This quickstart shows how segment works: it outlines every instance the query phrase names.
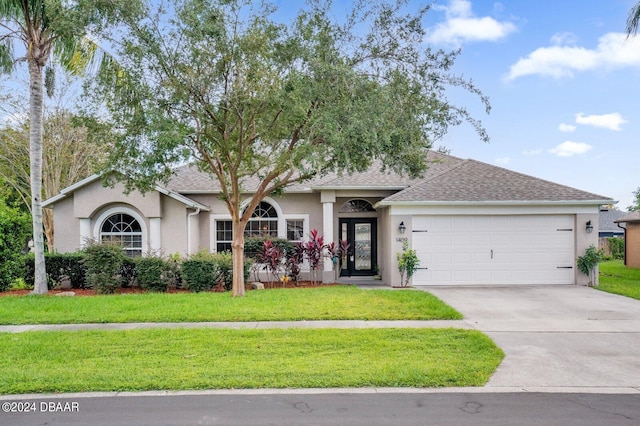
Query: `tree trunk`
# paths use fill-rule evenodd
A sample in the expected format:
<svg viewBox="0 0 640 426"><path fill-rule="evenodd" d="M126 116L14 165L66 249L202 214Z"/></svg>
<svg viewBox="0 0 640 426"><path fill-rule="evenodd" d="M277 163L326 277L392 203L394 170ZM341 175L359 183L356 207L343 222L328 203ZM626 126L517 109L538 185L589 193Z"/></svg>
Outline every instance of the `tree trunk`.
<svg viewBox="0 0 640 426"><path fill-rule="evenodd" d="M42 201L42 165L43 117L43 82L42 67L30 58L29 62L30 84L30 176L34 251L35 257L35 275L33 294L44 294L48 292L44 251L44 243Z"/></svg>
<svg viewBox="0 0 640 426"><path fill-rule="evenodd" d="M232 254L233 266L232 297L245 296L244 265L244 227L238 219L234 218L232 227L233 231L232 250Z"/></svg>
<svg viewBox="0 0 640 426"><path fill-rule="evenodd" d="M43 224L46 241L47 249L51 254L54 250L54 230L53 217L53 213L51 209L43 209Z"/></svg>

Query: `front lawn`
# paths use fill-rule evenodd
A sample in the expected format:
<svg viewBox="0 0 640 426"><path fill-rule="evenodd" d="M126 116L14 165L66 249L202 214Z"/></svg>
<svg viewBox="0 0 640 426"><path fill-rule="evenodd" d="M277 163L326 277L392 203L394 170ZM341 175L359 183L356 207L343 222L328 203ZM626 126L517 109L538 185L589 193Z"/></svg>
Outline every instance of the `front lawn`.
<svg viewBox="0 0 640 426"><path fill-rule="evenodd" d="M0 376L0 394L59 392L170 390L245 388L373 387L415 387L482 386L501 362L504 353L487 337L478 331L450 329L300 329L279 330L140 329L121 331L34 332L14 334L0 333L0 363L3 367Z"/></svg>
<svg viewBox="0 0 640 426"><path fill-rule="evenodd" d="M0 324L120 323L137 322L198 322L334 320L416 320L461 319L462 315L429 293L415 290L362 290L352 286L337 286L302 289L286 289L251 291L243 298L233 298L227 293L140 294L76 297L34 296L14 296L0 297Z"/></svg>
<svg viewBox="0 0 640 426"><path fill-rule="evenodd" d="M640 300L640 269L633 269L624 266L623 261L619 260L613 260L599 263L599 284L596 288L600 290L633 298Z"/></svg>

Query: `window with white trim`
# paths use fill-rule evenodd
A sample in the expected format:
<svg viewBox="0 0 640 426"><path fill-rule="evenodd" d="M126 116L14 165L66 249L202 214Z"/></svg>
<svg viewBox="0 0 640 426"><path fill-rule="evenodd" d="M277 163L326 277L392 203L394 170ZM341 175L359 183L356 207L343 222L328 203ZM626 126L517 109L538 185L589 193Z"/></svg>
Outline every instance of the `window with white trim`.
<svg viewBox="0 0 640 426"><path fill-rule="evenodd" d="M278 236L278 215L276 209L270 204L262 200L256 208L245 229L245 237L272 237L274 238Z"/></svg>
<svg viewBox="0 0 640 426"><path fill-rule="evenodd" d="M121 246L128 257L139 257L142 255L143 235L141 225L135 218L128 214L124 213L117 213L111 215L105 219L100 228L100 242L115 244Z"/></svg>
<svg viewBox="0 0 640 426"><path fill-rule="evenodd" d="M287 240L294 241L302 241L304 238L304 219L286 219L286 236Z"/></svg>
<svg viewBox="0 0 640 426"><path fill-rule="evenodd" d="M231 251L232 249L232 241L233 237L232 230L232 220L216 220L216 252Z"/></svg>

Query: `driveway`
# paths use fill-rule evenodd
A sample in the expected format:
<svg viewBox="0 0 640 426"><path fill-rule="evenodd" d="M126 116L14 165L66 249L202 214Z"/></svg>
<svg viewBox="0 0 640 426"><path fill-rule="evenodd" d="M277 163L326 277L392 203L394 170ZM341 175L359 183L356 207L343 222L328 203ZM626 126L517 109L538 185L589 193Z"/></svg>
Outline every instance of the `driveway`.
<svg viewBox="0 0 640 426"><path fill-rule="evenodd" d="M468 325L489 335L507 356L485 387L497 390L511 388L526 388L532 390L554 388L608 388L612 393L623 388L627 391L640 391L640 301L579 286L516 286L510 287L422 287L462 313Z"/></svg>

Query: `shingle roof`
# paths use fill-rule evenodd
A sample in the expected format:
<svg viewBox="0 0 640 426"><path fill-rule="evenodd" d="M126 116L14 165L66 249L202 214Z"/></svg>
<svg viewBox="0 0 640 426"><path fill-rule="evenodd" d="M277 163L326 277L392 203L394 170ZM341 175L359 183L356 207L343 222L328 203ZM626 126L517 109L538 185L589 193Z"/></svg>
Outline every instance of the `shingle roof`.
<svg viewBox="0 0 640 426"><path fill-rule="evenodd" d="M331 173L306 182L292 185L287 188L287 192L309 192L315 189L366 188L388 188L397 190L406 188L423 180L438 174L463 160L435 152L429 152L427 156L428 168L423 177L414 179L391 171L382 171L383 165L380 161L374 161L372 165L367 171L348 174ZM166 186L174 191L186 194L190 193L207 192L217 193L221 191L220 183L209 174L201 171L194 165L186 165L176 169L174 175ZM243 187L248 192L255 190L261 181L257 175L245 179Z"/></svg>
<svg viewBox="0 0 640 426"><path fill-rule="evenodd" d="M629 213L618 210L612 209L601 209L599 213L599 225L598 230L601 232L623 232L615 223L616 220L620 219Z"/></svg>
<svg viewBox="0 0 640 426"><path fill-rule="evenodd" d="M474 160L464 160L435 176L409 188L395 194L383 200L383 204L392 204L396 202L486 202L490 201L499 202L537 202L546 201L550 202L573 201L612 201L610 198L569 187Z"/></svg>
<svg viewBox="0 0 640 426"><path fill-rule="evenodd" d="M615 221L615 223L632 222L640 222L640 211L634 211Z"/></svg>
<svg viewBox="0 0 640 426"><path fill-rule="evenodd" d="M530 176L471 159L463 159L432 151L427 154L428 168L422 178L414 179L389 171L382 171L382 163L375 161L368 171L341 175L333 173L302 183L293 185L287 188L286 192L308 192L325 189L376 189L383 188L394 189L400 191L383 200L382 204L392 204L401 202L485 202L489 201L506 202L547 201L551 202L572 201L613 201L611 198L587 192ZM203 192L216 193L222 191L218 181L208 174L200 171L194 165L186 165L176 170L175 174L166 187L178 193L186 194ZM261 182L259 176L252 176L244 181L244 191L253 192Z"/></svg>

